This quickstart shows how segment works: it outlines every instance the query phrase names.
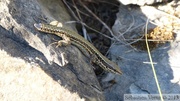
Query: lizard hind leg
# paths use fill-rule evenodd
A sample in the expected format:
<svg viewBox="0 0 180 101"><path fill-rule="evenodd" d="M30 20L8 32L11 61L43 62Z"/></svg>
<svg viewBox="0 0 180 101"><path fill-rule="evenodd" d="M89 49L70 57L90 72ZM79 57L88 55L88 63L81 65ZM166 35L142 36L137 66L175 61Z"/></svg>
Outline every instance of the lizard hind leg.
<svg viewBox="0 0 180 101"><path fill-rule="evenodd" d="M93 53L90 57L90 62L93 63L99 62L99 60L98 60L96 55L94 54Z"/></svg>

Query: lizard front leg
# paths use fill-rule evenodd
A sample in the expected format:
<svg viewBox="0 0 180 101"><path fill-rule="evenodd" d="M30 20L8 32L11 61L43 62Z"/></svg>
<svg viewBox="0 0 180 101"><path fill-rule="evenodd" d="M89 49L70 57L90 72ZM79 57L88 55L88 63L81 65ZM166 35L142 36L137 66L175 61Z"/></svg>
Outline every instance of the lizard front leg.
<svg viewBox="0 0 180 101"><path fill-rule="evenodd" d="M60 34L63 39L64 40L60 40L57 42L51 43L53 44L57 44L56 47L56 48L60 46L66 46L71 44L70 38L65 35L63 34L64 33ZM63 26L61 22L57 21L53 21L49 23L51 24L49 25L52 25L58 27L62 27Z"/></svg>
<svg viewBox="0 0 180 101"><path fill-rule="evenodd" d="M60 40L56 42L54 42L50 45L54 44L58 44L56 46L57 49L59 46L66 46L71 44L70 38L63 34L62 35L63 40Z"/></svg>
<svg viewBox="0 0 180 101"><path fill-rule="evenodd" d="M56 47L62 46L66 46L71 44L70 38L63 34L62 37L64 39L57 42L57 46Z"/></svg>

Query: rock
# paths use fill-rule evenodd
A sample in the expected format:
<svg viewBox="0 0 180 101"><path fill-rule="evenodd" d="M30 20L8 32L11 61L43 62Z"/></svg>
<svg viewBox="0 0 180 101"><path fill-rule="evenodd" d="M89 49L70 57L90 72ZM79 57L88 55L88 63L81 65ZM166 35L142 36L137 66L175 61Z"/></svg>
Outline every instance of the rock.
<svg viewBox="0 0 180 101"><path fill-rule="evenodd" d="M179 73L180 71L180 42L179 44L180 36L180 22L179 18L175 16L179 14L179 10L175 9L180 7L177 6L180 2L176 3L172 1L170 4L158 6L157 8L150 6L137 7L131 6L126 6L120 5L119 10L117 14L117 18L113 27L113 32L119 37L119 41L112 46L110 51L112 55L114 60L119 60L118 63L121 68L123 72L123 75L118 77L114 77L116 85L112 86L110 82L106 82L103 78L102 84L107 84L103 86L104 90L107 101L116 101L118 100L123 101L124 94L159 94L150 63L149 57L146 50L142 50L138 48L133 46L132 43L139 41L136 39L143 40L141 37L145 34L144 30L146 23L148 17L149 19L149 23L147 27L149 31L149 29L157 28L158 25L172 32L176 35L175 39L170 41L166 41L162 44L152 50L151 49L151 54L155 69L157 77L161 90L163 94L180 94L180 81L179 83L180 77ZM162 11L173 11L174 13L169 14ZM111 86L107 87L107 85L108 83ZM175 4L176 6L171 7ZM159 7L162 9L158 10ZM159 33L162 34L167 34L165 33ZM146 41L139 42L142 43ZM145 49L146 45L144 44ZM171 28L175 28L172 30ZM105 78L109 78L109 76ZM142 45L139 46L143 47Z"/></svg>
<svg viewBox="0 0 180 101"><path fill-rule="evenodd" d="M65 101L69 100L74 101L82 101L86 100L97 101L103 101L104 97L101 88L91 65L88 58L84 57L79 50L75 47L71 45L64 47L60 47L56 48L56 45L52 44L54 41L53 37L58 40L61 39L57 37L52 35L47 35L37 31L34 27L34 23L42 22L46 23L55 20L61 21L63 23L70 20L70 16L68 15L66 10L63 4L60 0L38 0L38 2L35 0L30 0L26 1L22 0L1 0L0 3L0 55L0 65L1 63L0 72L0 100L22 100L41 100L45 101L58 100ZM67 26L73 30L73 24Z"/></svg>
<svg viewBox="0 0 180 101"><path fill-rule="evenodd" d="M131 4L142 5L140 6L145 5L150 5L155 3L159 3L164 1L166 0L120 0L118 1L125 5Z"/></svg>
<svg viewBox="0 0 180 101"><path fill-rule="evenodd" d="M179 11L178 0L177 4L157 6L156 8L151 6L136 7L132 6L124 6L120 5L119 12L117 15L117 19L112 29L115 34L119 36L119 42L112 45L109 51L111 55L112 60L116 61L122 70L124 75L120 76L108 73L107 77L100 78L101 82L99 84L88 58L82 55L78 48L71 45L66 47L60 47L56 48L56 45L51 43L61 39L52 35L42 33L35 30L33 24L40 22L48 23L51 21L56 20L60 21L66 26L73 30L74 28L73 24L65 24L65 22L71 19L66 10L61 0L37 0L39 1L31 0L26 1L22 0L1 0L0 5L0 66L0 100L57 100L65 101L69 100L73 101L77 100L84 101L84 100L91 101L123 101L124 94L158 94L158 90L154 78L147 51L138 49L129 43L134 38L144 35L144 26L148 17L151 21L148 25L148 29L152 29L157 27L157 25L167 25L168 26L172 24L174 29L169 31L176 33L176 37L171 43L169 42L154 48L151 52L153 61L161 89L163 94L180 94L180 82L179 84L180 76L179 74L180 70L179 65L180 57L180 46L179 42L180 38L179 24ZM171 13L168 14L161 11L170 11ZM170 15L173 12L178 17ZM174 26L174 22L178 25ZM160 7L161 10L156 10ZM169 8L166 10L163 8ZM158 24L156 25L151 22Z"/></svg>

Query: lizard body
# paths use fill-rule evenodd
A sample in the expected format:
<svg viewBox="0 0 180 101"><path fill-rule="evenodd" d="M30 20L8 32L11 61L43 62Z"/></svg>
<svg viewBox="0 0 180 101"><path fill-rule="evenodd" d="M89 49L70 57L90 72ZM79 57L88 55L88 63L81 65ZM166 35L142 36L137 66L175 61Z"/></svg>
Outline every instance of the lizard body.
<svg viewBox="0 0 180 101"><path fill-rule="evenodd" d="M71 43L76 46L79 47L81 48L79 49L85 49L89 53L91 57L91 61L99 66L103 69L109 72L110 72L121 75L122 73L118 65L117 65L113 62L111 61L100 53L94 46L80 35L75 32L72 31L68 29L61 27L57 27L52 25L39 23L40 24L34 24L35 28L40 31L43 32L56 35L63 38L65 40L61 40L58 42L60 47L63 44L71 44Z"/></svg>

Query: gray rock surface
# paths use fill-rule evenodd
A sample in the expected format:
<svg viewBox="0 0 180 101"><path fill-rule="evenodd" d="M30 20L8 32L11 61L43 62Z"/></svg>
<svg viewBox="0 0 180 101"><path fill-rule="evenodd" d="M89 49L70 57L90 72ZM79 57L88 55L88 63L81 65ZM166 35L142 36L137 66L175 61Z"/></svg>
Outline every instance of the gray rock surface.
<svg viewBox="0 0 180 101"><path fill-rule="evenodd" d="M119 12L117 15L117 19L112 29L115 35L119 35L119 42L113 44L110 50L111 58L119 64L124 74L121 76L108 73L106 77L101 78L100 85L94 73L93 68L90 63L88 58L84 57L78 49L74 46L60 47L56 48L55 45L49 45L55 41L61 39L52 35L46 35L37 31L33 26L34 23L41 22L47 23L54 20L61 21L63 24L71 19L64 7L63 3L59 0L30 0L26 1L22 0L0 0L0 66L0 100L16 100L20 101L35 100L45 100L49 101L54 100L68 101L66 100L77 101L82 101L86 100L95 101L105 101L105 97L107 101L123 101L124 94L158 94L158 92L151 67L149 63L149 58L147 52L136 49L127 43L127 38L131 39L142 35L142 31L148 17L151 21L148 26L148 29L153 28L159 25L166 23L167 26L169 22L166 18L170 14L163 13L162 11L180 11L178 6L165 5L157 8L161 9L159 10L153 7L148 6L140 7L132 7L120 5ZM179 76L180 68L180 52L179 54L180 46L179 42L180 38L180 29L177 28L173 30L176 34L175 40L173 42L164 44L160 47L155 48L151 53L159 82L163 94L180 94L180 74ZM73 24L68 24L67 27L74 29ZM179 23L179 18L175 18L174 20ZM167 7L175 7L175 9L169 8ZM154 25L152 22L156 23L158 25ZM101 89L102 86L103 92Z"/></svg>
<svg viewBox="0 0 180 101"><path fill-rule="evenodd" d="M126 5L131 4L142 5L140 6L145 5L150 5L155 3L159 3L164 1L166 0L117 0L119 1L123 4Z"/></svg>
<svg viewBox="0 0 180 101"><path fill-rule="evenodd" d="M180 73L179 75L180 69L180 42L179 44L180 36L180 20L174 16L161 11L173 11L174 8L171 5L175 3L157 7L162 10L159 10L151 6L140 7L136 7L120 6L119 11L117 15L117 19L113 27L113 30L117 36L118 35L120 40L111 47L112 59L119 61L118 63L124 73L122 76L117 76L113 78L116 80L116 85L107 88L108 82L108 78L112 78L112 75L107 75L107 77L102 80L102 84L107 84L103 87L107 89L105 89L106 101L123 101L124 94L159 94L155 81L151 66L149 62L149 57L146 51L141 50L132 46L132 45L128 44L129 39L135 38L143 34L143 30L148 17L150 21L148 25L148 29L153 28L157 26L162 26L160 25L164 24L170 27L174 21L178 26L172 31L176 33L175 41L168 42L158 47L151 51L151 53L158 80L163 94L180 94ZM179 13L178 6L176 6L176 10L173 12L178 15ZM155 22L157 25L154 25ZM170 21L167 19L171 19Z"/></svg>
<svg viewBox="0 0 180 101"><path fill-rule="evenodd" d="M101 88L90 63L88 58L84 57L81 53L77 48L73 46L61 47L56 48L55 45L49 45L54 42L53 38L59 40L60 38L50 35L46 35L37 31L34 27L34 23L43 22L47 23L56 19L56 20L64 22L69 21L70 17L64 7L63 3L59 0L38 0L38 2L35 0L30 0L26 1L22 0L0 0L0 44L1 54L0 58L1 62L0 73L1 76L0 81L0 100L10 100L25 101L30 100L35 101L39 100L48 101L56 100L57 101L61 100L65 101L69 100L74 101L80 100L82 101L86 100L97 101L103 101L104 97Z"/></svg>

